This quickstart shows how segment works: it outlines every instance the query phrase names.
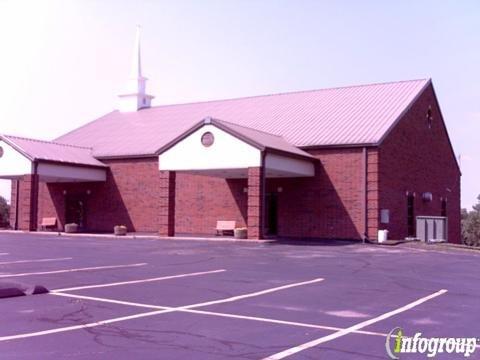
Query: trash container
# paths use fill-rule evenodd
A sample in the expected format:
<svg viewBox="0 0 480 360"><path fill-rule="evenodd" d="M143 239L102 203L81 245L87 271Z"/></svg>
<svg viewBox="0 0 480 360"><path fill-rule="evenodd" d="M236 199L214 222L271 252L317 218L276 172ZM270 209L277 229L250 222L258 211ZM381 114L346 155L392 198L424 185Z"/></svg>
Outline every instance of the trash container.
<svg viewBox="0 0 480 360"><path fill-rule="evenodd" d="M388 230L379 230L378 233L378 242L380 243L384 242L388 240Z"/></svg>

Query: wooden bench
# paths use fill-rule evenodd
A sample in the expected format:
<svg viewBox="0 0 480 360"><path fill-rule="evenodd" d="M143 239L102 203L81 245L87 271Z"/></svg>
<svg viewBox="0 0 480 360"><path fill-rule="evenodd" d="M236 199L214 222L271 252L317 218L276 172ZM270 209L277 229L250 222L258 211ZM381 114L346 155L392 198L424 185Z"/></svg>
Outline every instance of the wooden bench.
<svg viewBox="0 0 480 360"><path fill-rule="evenodd" d="M48 217L46 218L42 218L41 224L40 224L42 229L52 228L57 226L57 219L53 217L54 218L50 218Z"/></svg>
<svg viewBox="0 0 480 360"><path fill-rule="evenodd" d="M216 234L219 235L224 235L226 231L227 232L233 234L234 230L236 226L236 221L234 221L218 220L216 226Z"/></svg>

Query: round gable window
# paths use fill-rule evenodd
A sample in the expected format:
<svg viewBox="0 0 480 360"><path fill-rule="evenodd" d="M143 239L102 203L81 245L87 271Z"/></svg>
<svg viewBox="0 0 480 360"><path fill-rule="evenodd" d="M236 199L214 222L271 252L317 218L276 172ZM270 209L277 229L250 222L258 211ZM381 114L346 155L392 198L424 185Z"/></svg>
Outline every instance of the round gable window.
<svg viewBox="0 0 480 360"><path fill-rule="evenodd" d="M0 158L3 156L4 152L3 148L0 146Z"/></svg>
<svg viewBox="0 0 480 360"><path fill-rule="evenodd" d="M206 132L202 135L201 140L202 146L209 147L214 143L214 137L212 133L210 132Z"/></svg>

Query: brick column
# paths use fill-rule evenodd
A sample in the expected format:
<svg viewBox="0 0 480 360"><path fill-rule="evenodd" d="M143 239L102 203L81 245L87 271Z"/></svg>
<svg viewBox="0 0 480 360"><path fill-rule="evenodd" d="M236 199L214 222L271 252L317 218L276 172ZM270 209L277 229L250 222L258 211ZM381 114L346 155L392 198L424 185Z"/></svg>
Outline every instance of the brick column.
<svg viewBox="0 0 480 360"><path fill-rule="evenodd" d="M17 190L18 192L17 185L18 184L17 180L11 180L11 194L9 220L10 228L16 230L17 230L16 221L17 223Z"/></svg>
<svg viewBox="0 0 480 360"><path fill-rule="evenodd" d="M264 225L263 219L264 215L264 171L262 167L255 167L253 168L248 168L248 204L247 217L248 237L250 239L263 239Z"/></svg>
<svg viewBox="0 0 480 360"><path fill-rule="evenodd" d="M17 222L19 230L30 231L36 231L38 226L38 200L39 180L38 175L24 175L22 179L19 182L18 188L15 188L15 195L18 196L18 217ZM10 200L15 202L15 199Z"/></svg>
<svg viewBox="0 0 480 360"><path fill-rule="evenodd" d="M160 187L159 222L160 226L159 233L162 236L174 236L175 228L175 183L176 173L169 171L160 171Z"/></svg>

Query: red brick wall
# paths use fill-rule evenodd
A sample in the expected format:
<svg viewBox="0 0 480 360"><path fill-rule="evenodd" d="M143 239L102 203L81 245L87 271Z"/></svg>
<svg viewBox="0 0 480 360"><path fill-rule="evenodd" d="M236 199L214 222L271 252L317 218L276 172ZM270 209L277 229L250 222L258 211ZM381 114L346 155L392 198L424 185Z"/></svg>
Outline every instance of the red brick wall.
<svg viewBox="0 0 480 360"><path fill-rule="evenodd" d="M62 228L65 222L65 199L64 190L69 194L81 193L86 194L90 192L86 197L87 218L86 223L87 229L91 231L112 232L115 225L126 225L129 231L157 232L159 230L160 174L158 170L158 161L155 157L147 159L109 160L104 162L110 166L105 183L68 183L42 184L40 194L41 198L40 217L56 216L59 220Z"/></svg>
<svg viewBox="0 0 480 360"><path fill-rule="evenodd" d="M361 239L364 232L364 218L363 195L364 173L362 149L358 148L312 150L308 151L320 160L315 169L315 177L309 178L283 179L267 179L267 192L278 191L278 187L282 187L282 192L278 193L278 235L288 237L332 238L341 239Z"/></svg>
<svg viewBox="0 0 480 360"><path fill-rule="evenodd" d="M390 209L390 224L380 224L380 228L389 230L389 238L402 239L407 236L407 204L406 191L415 192L415 216L424 215L441 216L441 197L446 198L448 202L447 207L449 238L450 242L460 242L460 176L455 157L451 150L446 131L431 84L379 147L379 155L380 162L379 171L379 208ZM422 195L425 191L433 193L433 202L422 202ZM433 120L431 129L429 129L426 115L431 105Z"/></svg>
<svg viewBox="0 0 480 360"><path fill-rule="evenodd" d="M37 219L38 207L34 200L38 191L38 184L36 176L32 175L24 175L18 183L18 189L16 180L11 182L11 199L10 222L10 226L14 229L17 212L16 208L17 194L18 192L18 219L17 224L18 230L22 230L26 231L31 230L36 230L37 228L35 224Z"/></svg>
<svg viewBox="0 0 480 360"><path fill-rule="evenodd" d="M169 171L159 171L160 178L159 197L158 209L159 215L159 234L163 236L174 236L175 232L175 201L176 173Z"/></svg>
<svg viewBox="0 0 480 360"><path fill-rule="evenodd" d="M160 230L162 221L160 207L162 200L162 181L158 166L158 157L148 159L114 160L104 161L110 167L106 183L61 183L49 184L41 183L39 202L39 223L43 217L56 217L59 221L59 228L63 229L65 222L65 191L70 194L91 192L86 198L87 217L86 222L88 231L112 232L115 225L125 224L129 231L156 232ZM176 178L175 233L214 234L217 219L236 220L239 226L246 226L247 196L243 191L247 180L228 180L217 178L177 173Z"/></svg>
<svg viewBox="0 0 480 360"><path fill-rule="evenodd" d="M379 224L379 163L378 148L368 148L367 151L367 219L368 223L367 228L367 232L368 238L372 240L377 239L378 228Z"/></svg>
<svg viewBox="0 0 480 360"><path fill-rule="evenodd" d="M17 188L17 181L12 179L11 184L11 190L9 219L10 229L15 229L16 214Z"/></svg>
<svg viewBox="0 0 480 360"><path fill-rule="evenodd" d="M265 195L264 188L266 184L265 181L265 170L261 167L252 167L248 169L248 194L247 223L248 229L247 234L249 239L262 239L264 236L264 203Z"/></svg>
<svg viewBox="0 0 480 360"><path fill-rule="evenodd" d="M316 150L310 151L322 162L317 164L315 178L281 179L267 179L267 191L276 191L280 185L283 191L278 194L278 232L279 236L299 237L360 239L364 231L364 218L362 197L363 191L363 160L362 149ZM110 167L106 183L54 184L40 184L39 218L56 216L59 220L59 225L62 229L65 222L65 191L70 194L91 192L87 197L87 217L86 221L88 230L112 232L114 224L126 224L129 231L158 232L161 226L160 210L161 196L161 179L157 159L118 160L105 161ZM215 234L216 220L235 220L240 227L247 227L247 213L248 193L243 190L247 188L247 179L232 179L228 180L212 177L177 173L175 181L175 234Z"/></svg>
<svg viewBox="0 0 480 360"><path fill-rule="evenodd" d="M176 181L175 226L175 232L178 234L215 234L216 221L221 220L235 220L238 227L246 227L247 215L247 205L248 197L244 190L247 186L247 179L234 179L228 180L212 177L177 173Z"/></svg>

